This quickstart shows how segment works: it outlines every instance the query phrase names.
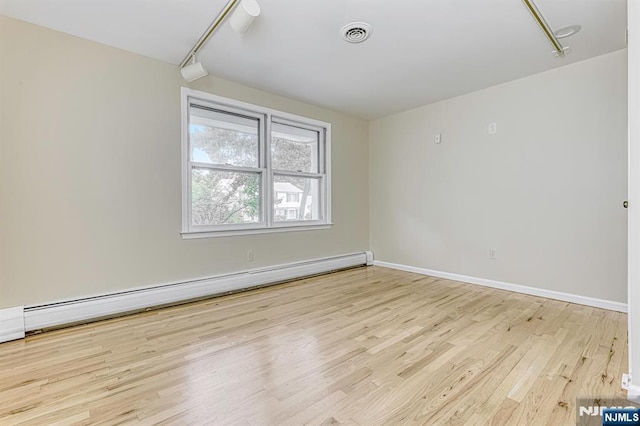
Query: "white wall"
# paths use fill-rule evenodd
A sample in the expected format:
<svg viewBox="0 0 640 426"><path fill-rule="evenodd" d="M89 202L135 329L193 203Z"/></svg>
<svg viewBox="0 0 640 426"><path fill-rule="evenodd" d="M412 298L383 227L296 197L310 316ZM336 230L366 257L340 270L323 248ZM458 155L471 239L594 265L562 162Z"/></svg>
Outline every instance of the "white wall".
<svg viewBox="0 0 640 426"><path fill-rule="evenodd" d="M630 164L629 183L629 259L635 259L635 261L630 261L628 267L628 299L629 311L628 318L629 372L630 378L629 395L639 397L640 392L640 263L637 259L640 254L640 4L634 0L628 0L628 33L629 37L628 72L629 97L628 101L629 133L629 160Z"/></svg>
<svg viewBox="0 0 640 426"><path fill-rule="evenodd" d="M627 114L626 49L554 70L376 120L370 123L370 201L371 245L377 260L622 302L626 301L626 245L627 237L626 212L621 206L627 192ZM497 122L498 134L488 135L487 126L492 122ZM432 142L435 132L442 132L442 143L437 145ZM489 248L497 248L497 259L489 260Z"/></svg>
<svg viewBox="0 0 640 426"><path fill-rule="evenodd" d="M331 230L184 241L181 237L180 88L184 83L176 66L0 16L0 307L42 303L277 264L366 250L369 246L368 207L368 122L212 77L189 85L196 89L332 123L333 217L335 225ZM255 262L246 262L246 250L255 250Z"/></svg>

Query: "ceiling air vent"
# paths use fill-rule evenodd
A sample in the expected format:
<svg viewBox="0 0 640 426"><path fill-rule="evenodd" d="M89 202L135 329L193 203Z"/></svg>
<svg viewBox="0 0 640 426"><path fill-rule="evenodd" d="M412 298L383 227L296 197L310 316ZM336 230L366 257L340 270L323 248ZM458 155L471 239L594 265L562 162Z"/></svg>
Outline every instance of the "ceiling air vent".
<svg viewBox="0 0 640 426"><path fill-rule="evenodd" d="M364 41L370 37L371 33L371 27L369 24L361 22L353 22L342 27L340 31L341 37L346 41L352 43L360 43Z"/></svg>

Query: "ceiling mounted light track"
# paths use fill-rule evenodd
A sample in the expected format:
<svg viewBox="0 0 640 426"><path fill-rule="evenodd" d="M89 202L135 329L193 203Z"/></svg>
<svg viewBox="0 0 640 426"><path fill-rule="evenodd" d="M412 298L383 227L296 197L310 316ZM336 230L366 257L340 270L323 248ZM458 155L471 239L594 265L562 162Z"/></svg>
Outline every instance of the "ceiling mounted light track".
<svg viewBox="0 0 640 426"><path fill-rule="evenodd" d="M558 57L562 57L567 53L568 48L564 48L557 37L548 24L532 0L523 0L523 2L526 6L543 32L555 49L553 54Z"/></svg>
<svg viewBox="0 0 640 426"><path fill-rule="evenodd" d="M180 67L182 74L186 81L190 82L208 75L208 73L201 62L197 61L196 56L198 52L206 43L229 15L231 14L230 23L231 27L237 32L241 34L246 33L255 19L260 13L260 7L256 0L229 0L221 12L202 35L182 61Z"/></svg>

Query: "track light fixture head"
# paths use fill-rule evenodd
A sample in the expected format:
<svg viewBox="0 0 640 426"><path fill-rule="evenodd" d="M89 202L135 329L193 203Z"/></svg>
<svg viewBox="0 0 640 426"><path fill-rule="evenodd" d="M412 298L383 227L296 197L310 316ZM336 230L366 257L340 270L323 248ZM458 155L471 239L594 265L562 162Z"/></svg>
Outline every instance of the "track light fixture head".
<svg viewBox="0 0 640 426"><path fill-rule="evenodd" d="M258 2L255 0L241 0L235 9L231 17L229 22L233 30L241 34L246 33L255 20L255 18L259 16L261 11Z"/></svg>
<svg viewBox="0 0 640 426"><path fill-rule="evenodd" d="M183 77L187 82L191 82L206 76L208 75L208 71L204 67L200 61L197 61L195 53L192 56L191 62L181 68L181 73Z"/></svg>

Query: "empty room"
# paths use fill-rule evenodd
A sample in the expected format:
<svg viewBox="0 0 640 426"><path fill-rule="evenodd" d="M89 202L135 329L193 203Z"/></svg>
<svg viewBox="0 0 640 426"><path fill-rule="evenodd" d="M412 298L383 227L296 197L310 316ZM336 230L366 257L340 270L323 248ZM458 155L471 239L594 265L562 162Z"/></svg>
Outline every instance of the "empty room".
<svg viewBox="0 0 640 426"><path fill-rule="evenodd" d="M327 0L322 2L269 0L0 0L0 425L174 424L179 425L640 425L640 290L640 3L635 0Z"/></svg>

